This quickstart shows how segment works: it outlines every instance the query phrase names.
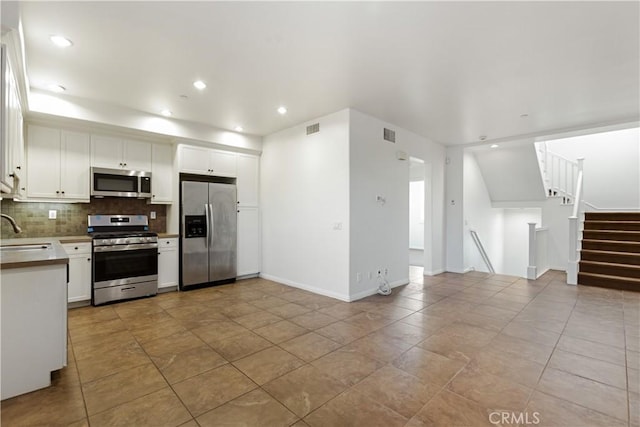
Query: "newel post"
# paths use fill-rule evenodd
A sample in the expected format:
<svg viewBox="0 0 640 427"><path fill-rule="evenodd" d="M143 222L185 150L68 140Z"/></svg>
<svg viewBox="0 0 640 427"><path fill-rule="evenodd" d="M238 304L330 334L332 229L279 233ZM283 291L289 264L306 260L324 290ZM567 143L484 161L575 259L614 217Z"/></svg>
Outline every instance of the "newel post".
<svg viewBox="0 0 640 427"><path fill-rule="evenodd" d="M531 280L535 280L537 277L536 254L537 247L536 238L536 223L528 223L529 229L528 262L527 275L527 279Z"/></svg>

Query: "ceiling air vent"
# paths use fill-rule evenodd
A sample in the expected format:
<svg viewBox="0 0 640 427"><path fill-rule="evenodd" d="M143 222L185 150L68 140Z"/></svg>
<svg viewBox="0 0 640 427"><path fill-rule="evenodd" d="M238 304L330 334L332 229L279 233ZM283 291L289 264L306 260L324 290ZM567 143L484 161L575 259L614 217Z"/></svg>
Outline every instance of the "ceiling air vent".
<svg viewBox="0 0 640 427"><path fill-rule="evenodd" d="M396 142L396 140L395 131L391 130L387 128L384 128L383 136L384 140L394 143Z"/></svg>
<svg viewBox="0 0 640 427"><path fill-rule="evenodd" d="M315 123L306 127L306 134L308 135L312 134L320 132L319 131L319 123Z"/></svg>

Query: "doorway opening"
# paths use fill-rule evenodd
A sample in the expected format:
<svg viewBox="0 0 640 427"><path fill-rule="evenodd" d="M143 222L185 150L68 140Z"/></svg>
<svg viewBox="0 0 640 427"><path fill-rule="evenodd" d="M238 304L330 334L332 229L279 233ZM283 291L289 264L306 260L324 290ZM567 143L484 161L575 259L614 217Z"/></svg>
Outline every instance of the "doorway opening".
<svg viewBox="0 0 640 427"><path fill-rule="evenodd" d="M410 157L409 192L409 254L410 276L418 275L422 276L424 268L425 216L425 165L424 161L418 158Z"/></svg>

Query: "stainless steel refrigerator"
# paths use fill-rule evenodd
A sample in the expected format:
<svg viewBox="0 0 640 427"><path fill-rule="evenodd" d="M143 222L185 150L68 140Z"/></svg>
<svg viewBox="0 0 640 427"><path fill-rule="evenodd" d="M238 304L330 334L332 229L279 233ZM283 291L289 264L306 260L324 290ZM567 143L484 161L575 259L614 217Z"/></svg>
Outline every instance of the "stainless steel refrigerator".
<svg viewBox="0 0 640 427"><path fill-rule="evenodd" d="M235 184L212 182L203 182L183 180L181 184L181 269L180 289L185 289L200 285L233 282L236 277L237 211L237 197Z"/></svg>

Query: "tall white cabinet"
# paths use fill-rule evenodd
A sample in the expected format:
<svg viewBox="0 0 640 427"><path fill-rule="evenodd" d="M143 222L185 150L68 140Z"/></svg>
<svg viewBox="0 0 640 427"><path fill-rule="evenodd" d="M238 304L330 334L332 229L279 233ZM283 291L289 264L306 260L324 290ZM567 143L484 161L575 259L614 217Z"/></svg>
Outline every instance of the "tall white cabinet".
<svg viewBox="0 0 640 427"><path fill-rule="evenodd" d="M237 154L237 171L238 218L237 263L237 276L244 276L258 274L261 268L260 214L259 203L259 157L247 154Z"/></svg>

